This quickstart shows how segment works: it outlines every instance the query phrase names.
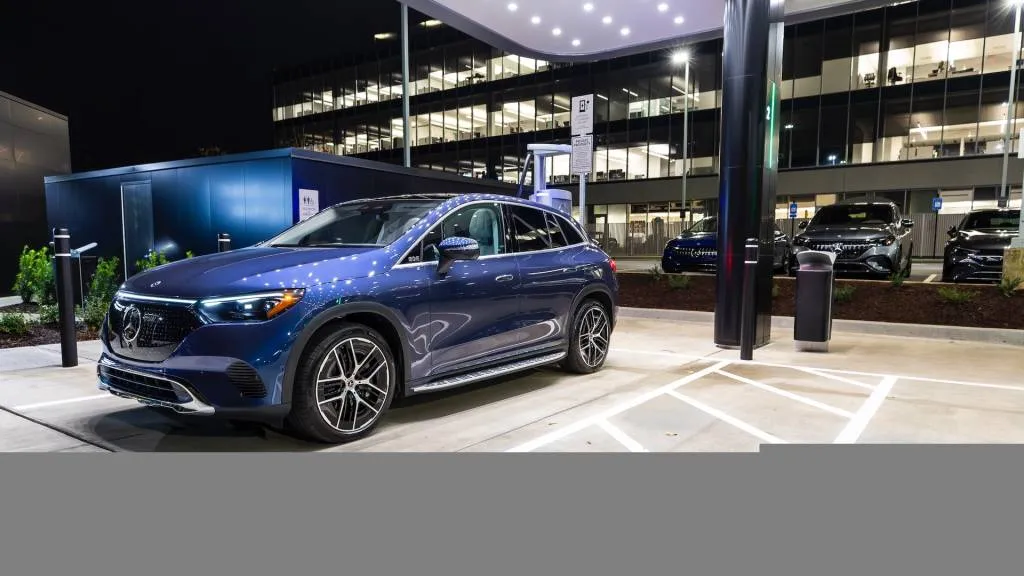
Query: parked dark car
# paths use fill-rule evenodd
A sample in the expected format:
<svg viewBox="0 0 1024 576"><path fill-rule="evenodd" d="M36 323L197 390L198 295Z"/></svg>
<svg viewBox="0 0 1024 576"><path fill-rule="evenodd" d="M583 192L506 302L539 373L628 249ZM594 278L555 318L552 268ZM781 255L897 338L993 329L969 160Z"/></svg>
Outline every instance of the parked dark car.
<svg viewBox="0 0 1024 576"><path fill-rule="evenodd" d="M1018 236L1021 213L1019 209L995 208L970 211L963 219L960 225L950 228L947 233L950 237L945 246L942 276L943 282L978 281L999 281L1002 276L1004 251L1014 238Z"/></svg>
<svg viewBox="0 0 1024 576"><path fill-rule="evenodd" d="M662 258L662 269L667 273L692 272L715 272L717 264L717 243L718 217L707 217L695 223L683 233L668 242L664 248ZM791 247L789 237L776 226L774 232L775 245L773 262L776 270L784 270L790 257Z"/></svg>
<svg viewBox="0 0 1024 576"><path fill-rule="evenodd" d="M395 397L437 391L553 363L575 373L591 373L603 367L616 318L618 286L613 259L590 241L579 223L547 206L506 196L484 195L444 196L418 195L346 202L326 209L261 245L164 264L129 278L116 294L101 331L103 351L97 367L100 388L116 395L185 414L213 415L282 425L312 440L334 443L362 438L375 428Z"/></svg>
<svg viewBox="0 0 1024 576"><path fill-rule="evenodd" d="M795 274L797 266L796 254L803 250L830 251L836 254L835 268L837 275L843 275L888 278L899 272L909 276L912 269L913 240L911 230L914 224L912 220L904 218L898 205L890 201L849 200L820 208L811 220L800 223L801 232L793 240L793 256L790 263L790 273Z"/></svg>

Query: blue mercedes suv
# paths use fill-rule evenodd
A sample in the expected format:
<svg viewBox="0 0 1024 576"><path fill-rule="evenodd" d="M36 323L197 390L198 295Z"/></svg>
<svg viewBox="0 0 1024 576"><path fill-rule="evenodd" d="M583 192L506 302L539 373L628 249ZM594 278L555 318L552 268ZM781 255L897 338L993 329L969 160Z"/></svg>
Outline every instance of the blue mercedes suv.
<svg viewBox="0 0 1024 576"><path fill-rule="evenodd" d="M117 291L101 331L103 351L97 367L100 388L121 397L182 413L212 415L279 426L317 442L342 443L370 435L396 397L436 391L542 366L558 364L571 373L590 374L604 365L616 319L618 296L615 262L567 215L538 203L500 195L414 195L351 201L335 205L256 246L174 262L132 276Z"/></svg>

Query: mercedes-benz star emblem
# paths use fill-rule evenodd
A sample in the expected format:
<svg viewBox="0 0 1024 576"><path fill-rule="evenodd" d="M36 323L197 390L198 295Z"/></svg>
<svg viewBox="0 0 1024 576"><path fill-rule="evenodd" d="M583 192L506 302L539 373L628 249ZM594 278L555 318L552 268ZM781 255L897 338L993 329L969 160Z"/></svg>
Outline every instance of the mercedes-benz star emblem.
<svg viewBox="0 0 1024 576"><path fill-rule="evenodd" d="M843 250L843 244L839 243L837 243L833 245L833 250L836 252L842 252Z"/></svg>
<svg viewBox="0 0 1024 576"><path fill-rule="evenodd" d="M135 305L130 305L123 311L122 320L121 335L127 345L132 346L138 338L140 334L142 326L142 316L140 311Z"/></svg>

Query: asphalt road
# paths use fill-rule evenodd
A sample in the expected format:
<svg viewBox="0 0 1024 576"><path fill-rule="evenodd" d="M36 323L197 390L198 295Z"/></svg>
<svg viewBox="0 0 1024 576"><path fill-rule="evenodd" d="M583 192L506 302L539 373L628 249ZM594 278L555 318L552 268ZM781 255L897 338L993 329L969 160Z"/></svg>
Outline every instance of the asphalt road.
<svg viewBox="0 0 1024 576"><path fill-rule="evenodd" d="M941 282L941 271L942 265L940 261L930 262L914 261L912 272L909 282ZM627 258L623 259L616 259L616 263L619 270L630 272L646 272L656 265L660 265L660 260L655 258Z"/></svg>

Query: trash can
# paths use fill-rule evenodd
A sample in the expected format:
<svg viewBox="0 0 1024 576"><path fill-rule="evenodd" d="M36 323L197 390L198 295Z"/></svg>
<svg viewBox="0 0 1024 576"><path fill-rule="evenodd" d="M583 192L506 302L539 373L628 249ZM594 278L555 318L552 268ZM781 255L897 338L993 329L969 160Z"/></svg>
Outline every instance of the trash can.
<svg viewBox="0 0 1024 576"><path fill-rule="evenodd" d="M794 340L798 351L827 352L831 337L833 293L835 276L834 265L836 253L806 250L796 254L798 268L796 274L796 302L794 322Z"/></svg>

